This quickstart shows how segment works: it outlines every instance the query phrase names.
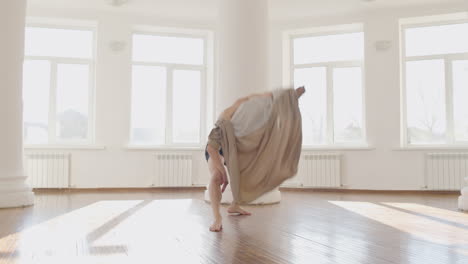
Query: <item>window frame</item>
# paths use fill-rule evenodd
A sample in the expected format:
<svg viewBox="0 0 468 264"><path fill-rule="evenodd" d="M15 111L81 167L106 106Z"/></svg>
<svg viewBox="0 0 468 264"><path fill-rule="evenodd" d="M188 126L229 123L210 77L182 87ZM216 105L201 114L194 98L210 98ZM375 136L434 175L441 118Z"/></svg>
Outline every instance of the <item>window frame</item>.
<svg viewBox="0 0 468 264"><path fill-rule="evenodd" d="M406 56L406 29L419 28L439 26L461 24L468 23L468 19L450 19L452 20L437 21L418 23L410 23L400 24L400 76L401 98L400 102L401 116L400 132L401 136L400 144L402 148L423 147L468 147L468 141L457 141L455 138L455 132L453 94L453 76L452 65L454 61L464 60L468 60L468 52L462 53L438 54L434 55L412 56ZM433 143L417 144L409 142L407 115L407 105L406 68L407 62L416 61L424 61L426 60L443 60L445 69L444 73L445 77L445 83L444 87L445 97L445 108L446 128L445 143Z"/></svg>
<svg viewBox="0 0 468 264"><path fill-rule="evenodd" d="M165 143L156 145L152 144L137 143L132 141L133 135L132 119L133 119L132 107L133 97L133 86L132 88L133 79L132 70L130 72L130 88L129 103L130 107L129 114L129 148L146 149L185 148L202 148L207 141L208 131L208 124L214 120L211 113L214 113L214 100L213 85L214 81L213 74L213 43L213 33L209 30L177 28L154 27L146 26L136 26L132 31L130 36L131 42L130 60L131 70L135 66L147 66L162 67L166 69L166 98L165 133ZM173 73L178 70L182 70L199 71L201 75L200 92L200 116L199 139L199 143L174 143L173 138ZM135 61L133 58L133 35L140 35L188 38L201 39L203 42L203 63L200 65L171 63Z"/></svg>
<svg viewBox="0 0 468 264"><path fill-rule="evenodd" d="M283 32L283 84L288 87L294 87L294 73L296 69L303 69L319 67L325 67L327 83L326 92L327 101L326 104L326 140L323 144L307 145L303 145L303 149L322 147L326 148L330 147L334 148L337 147L368 148L366 116L366 99L365 58L365 32L361 24L352 24L348 25L324 27L325 28L315 28L290 31ZM355 142L335 142L334 131L334 97L333 74L334 69L345 68L353 68L359 66L361 70L362 90L362 140ZM360 60L335 61L303 64L294 64L294 40L298 38L325 36L345 34L352 33L364 33L364 41L363 50L364 58Z"/></svg>
<svg viewBox="0 0 468 264"><path fill-rule="evenodd" d="M81 25L75 25L72 23L50 21L50 23L36 22L31 22L27 21L25 28L40 28L53 29L90 31L92 34L92 57L88 59L84 58L72 58L51 56L29 55L24 54L24 62L29 61L48 61L51 67L50 72L49 102L48 117L48 143L30 143L25 144L25 147L56 146L89 146L95 144L95 121L96 75L97 45L97 24L93 23L88 23ZM61 139L56 135L57 121L57 115L56 111L57 107L57 64L73 64L86 65L89 67L88 100L88 125L87 138L83 140L65 140Z"/></svg>

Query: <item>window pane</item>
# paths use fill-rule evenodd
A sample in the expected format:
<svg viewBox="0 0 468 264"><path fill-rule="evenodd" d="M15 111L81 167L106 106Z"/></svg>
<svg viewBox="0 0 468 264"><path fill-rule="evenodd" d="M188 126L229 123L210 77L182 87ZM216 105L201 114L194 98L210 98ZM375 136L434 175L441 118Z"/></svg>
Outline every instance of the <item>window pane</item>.
<svg viewBox="0 0 468 264"><path fill-rule="evenodd" d="M468 23L463 24L459 24L425 27L406 29L405 33L406 43L406 56L419 56L439 54L447 54L468 52Z"/></svg>
<svg viewBox="0 0 468 264"><path fill-rule="evenodd" d="M88 30L53 29L49 28L27 27L25 34L25 54L28 56L50 56L76 58L93 58L93 32Z"/></svg>
<svg viewBox="0 0 468 264"><path fill-rule="evenodd" d="M88 138L89 112L89 65L77 64L57 64L57 103L56 107L57 115L57 136L59 140L84 140Z"/></svg>
<svg viewBox="0 0 468 264"><path fill-rule="evenodd" d="M364 56L364 35L361 31L360 33L353 33L333 35L298 38L294 39L294 64L303 64L323 62L338 61L362 60Z"/></svg>
<svg viewBox="0 0 468 264"><path fill-rule="evenodd" d="M200 115L201 83L201 75L200 71L179 70L175 70L173 74L173 139L174 143L199 143L200 139Z"/></svg>
<svg viewBox="0 0 468 264"><path fill-rule="evenodd" d="M132 101L131 124L131 141L135 144L139 144L160 145L165 144L166 100L166 69L162 67L150 66L133 66L132 71Z"/></svg>
<svg viewBox="0 0 468 264"><path fill-rule="evenodd" d="M361 67L351 67L349 68L335 68L333 71L333 89L334 99L333 103L334 107L334 141L338 143L351 142L358 142L363 141L363 107L362 74Z"/></svg>
<svg viewBox="0 0 468 264"><path fill-rule="evenodd" d="M468 102L467 104L468 96L468 60L464 60L462 61L457 61L453 62L453 85L454 113L455 135L455 139L459 141L468 141Z"/></svg>
<svg viewBox="0 0 468 264"><path fill-rule="evenodd" d="M306 88L306 92L299 101L300 108L302 116L303 142L303 145L309 145L326 144L326 104L327 100L326 89L326 67L315 67L317 68L297 69L294 72L294 86L299 87L304 85Z"/></svg>
<svg viewBox="0 0 468 264"><path fill-rule="evenodd" d="M44 144L48 143L48 130L49 108L50 71L50 64L48 61L34 60L27 60L24 62L23 81L23 98L24 110L23 114L24 122L24 138L26 144Z"/></svg>
<svg viewBox="0 0 468 264"><path fill-rule="evenodd" d="M445 81L444 60L426 60L424 61L414 61L406 63L406 81L407 119L408 137L409 143L419 144L430 143L444 143L446 130L445 91Z"/></svg>
<svg viewBox="0 0 468 264"><path fill-rule="evenodd" d="M197 38L192 38L172 37L135 34L133 37L133 61L166 63L185 64L202 65L204 62L204 43L203 39Z"/></svg>

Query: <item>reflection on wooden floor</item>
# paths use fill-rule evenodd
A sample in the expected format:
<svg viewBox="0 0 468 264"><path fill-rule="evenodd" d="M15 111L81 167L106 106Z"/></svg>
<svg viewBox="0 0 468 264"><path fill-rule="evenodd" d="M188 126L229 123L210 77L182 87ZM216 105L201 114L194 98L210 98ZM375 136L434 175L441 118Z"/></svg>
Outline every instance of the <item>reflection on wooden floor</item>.
<svg viewBox="0 0 468 264"><path fill-rule="evenodd" d="M283 201L276 205L250 207L253 217L239 217L224 215L224 230L220 233L210 233L208 229L211 219L210 208L202 199L202 190L173 190L115 191L50 191L37 193L35 206L26 208L0 210L0 263L188 263L362 263L377 264L381 263L468 264L468 214L456 211L456 194L393 194L345 193L302 191L283 191Z"/></svg>

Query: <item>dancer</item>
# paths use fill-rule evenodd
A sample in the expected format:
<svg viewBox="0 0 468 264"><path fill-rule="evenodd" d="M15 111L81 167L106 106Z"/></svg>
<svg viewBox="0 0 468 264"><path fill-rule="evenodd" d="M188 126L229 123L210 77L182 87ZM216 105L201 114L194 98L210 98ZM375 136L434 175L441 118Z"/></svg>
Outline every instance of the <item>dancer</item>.
<svg viewBox="0 0 468 264"><path fill-rule="evenodd" d="M238 99L232 106L223 111L219 118L215 128L211 131L205 153L211 177L209 185L209 193L214 219L209 231L217 232L222 230L222 217L220 211L220 206L222 195L230 181L233 194L233 203L227 208L228 213L242 215L250 215L250 213L241 208L240 205L254 200L263 194L276 188L285 180L294 176L297 172L297 165L299 160L302 142L301 119L297 101L305 93L305 87L291 89L252 95ZM229 180L225 165L229 172Z"/></svg>

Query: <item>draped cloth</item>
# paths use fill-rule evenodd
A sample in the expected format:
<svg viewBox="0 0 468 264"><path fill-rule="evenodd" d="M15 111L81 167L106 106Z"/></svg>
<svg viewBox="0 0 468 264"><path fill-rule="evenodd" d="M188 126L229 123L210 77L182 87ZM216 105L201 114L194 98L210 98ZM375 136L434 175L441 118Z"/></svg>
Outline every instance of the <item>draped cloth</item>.
<svg viewBox="0 0 468 264"><path fill-rule="evenodd" d="M274 99L273 106L270 117L264 126L247 135L240 137L235 137L233 125L230 121L220 118L210 134L208 143L215 147L221 146L229 175L234 202L242 204L250 202L279 186L284 181L296 175L301 152L302 140L302 125L297 96L294 89L283 90L279 96Z"/></svg>

